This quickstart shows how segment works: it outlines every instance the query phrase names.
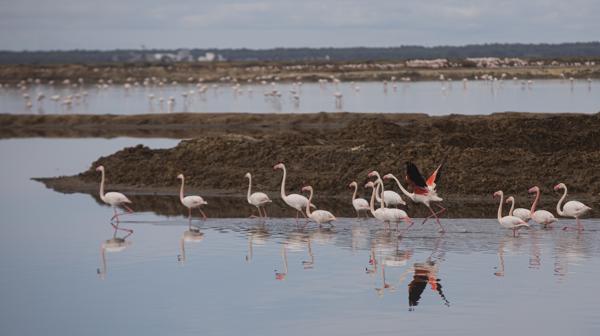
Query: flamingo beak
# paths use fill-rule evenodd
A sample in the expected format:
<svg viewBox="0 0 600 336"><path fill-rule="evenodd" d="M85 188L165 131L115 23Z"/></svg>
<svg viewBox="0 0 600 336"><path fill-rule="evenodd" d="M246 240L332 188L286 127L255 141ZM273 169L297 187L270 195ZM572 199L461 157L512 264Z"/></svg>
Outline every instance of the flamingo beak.
<svg viewBox="0 0 600 336"><path fill-rule="evenodd" d="M556 187L555 185L553 189L556 191L558 191L560 189L560 185L556 185Z"/></svg>
<svg viewBox="0 0 600 336"><path fill-rule="evenodd" d="M533 193L536 192L535 187L533 187L528 190L529 193Z"/></svg>

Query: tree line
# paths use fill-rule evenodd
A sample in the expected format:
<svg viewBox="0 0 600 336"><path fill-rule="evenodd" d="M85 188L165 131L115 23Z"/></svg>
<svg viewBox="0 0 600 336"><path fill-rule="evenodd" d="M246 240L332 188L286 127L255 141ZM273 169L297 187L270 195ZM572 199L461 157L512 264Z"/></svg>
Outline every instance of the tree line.
<svg viewBox="0 0 600 336"><path fill-rule="evenodd" d="M442 58L451 59L462 59L470 57L513 57L533 59L600 58L600 42L577 42L573 43L549 44L528 44L514 43L502 44L498 43L457 46L436 46L432 47L416 46L382 47L316 48L232 49L188 49L194 59L203 56L208 52L219 54L229 61L280 61L284 62L305 61L375 61ZM136 63L153 61L156 54L176 54L180 49L152 49L146 50L138 49L118 50L61 50L39 51L0 51L0 64L101 64L117 62L129 62Z"/></svg>

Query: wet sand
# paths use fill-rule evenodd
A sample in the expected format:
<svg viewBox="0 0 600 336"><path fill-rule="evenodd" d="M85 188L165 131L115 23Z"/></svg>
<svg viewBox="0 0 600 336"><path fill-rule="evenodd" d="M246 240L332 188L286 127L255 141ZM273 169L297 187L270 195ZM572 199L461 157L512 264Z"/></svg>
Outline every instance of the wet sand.
<svg viewBox="0 0 600 336"><path fill-rule="evenodd" d="M383 173L392 172L403 181L406 160L414 161L426 176L446 157L446 163L438 189L443 197L457 209L464 205L485 207L490 215L494 215L492 193L499 189L517 196L518 206L529 206L526 190L533 185L541 186L543 206L553 208L560 195L551 189L558 181L568 184L570 194L597 209L600 196L600 115L503 113L486 116L452 116L433 117L417 114L318 113L314 114L189 114L121 116L0 116L0 133L1 137L38 135L53 136L155 136L190 137L171 149L152 149L142 146L127 148L91 163L90 169L75 176L43 179L47 186L62 192L97 192L99 176L94 167L101 164L107 168L107 182L110 187L136 195L175 195L178 191L177 173L185 173L189 191L212 197L244 197L247 187L246 172L253 172L255 190L267 191L276 199L281 181L281 171L273 172L272 167L276 162L285 162L288 169L287 192L299 192L303 185L312 184L318 198L346 200L350 193L346 185L353 179L364 185L368 171L375 169ZM389 182L388 188L399 189Z"/></svg>

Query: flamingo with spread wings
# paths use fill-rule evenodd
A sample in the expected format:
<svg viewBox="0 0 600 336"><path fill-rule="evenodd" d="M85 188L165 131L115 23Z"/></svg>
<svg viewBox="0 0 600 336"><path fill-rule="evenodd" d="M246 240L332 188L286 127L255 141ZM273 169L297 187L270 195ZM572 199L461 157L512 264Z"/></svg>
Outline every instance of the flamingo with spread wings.
<svg viewBox="0 0 600 336"><path fill-rule="evenodd" d="M406 178L408 182L413 188L413 192L409 197L416 203L422 203L429 209L431 213L423 222L423 224L430 218L434 217L442 232L445 230L441 224L438 216L446 211L447 209L438 204L434 204L440 209L436 212L432 209L431 204L433 202L440 202L444 200L437 195L436 187L441 177L441 169L445 163L442 162L426 181L415 164L411 162L406 162L407 173Z"/></svg>

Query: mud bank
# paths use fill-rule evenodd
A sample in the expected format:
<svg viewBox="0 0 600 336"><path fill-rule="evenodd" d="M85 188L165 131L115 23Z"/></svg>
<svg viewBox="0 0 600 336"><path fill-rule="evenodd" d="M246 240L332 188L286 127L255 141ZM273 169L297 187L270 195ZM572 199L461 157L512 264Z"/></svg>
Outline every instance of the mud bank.
<svg viewBox="0 0 600 336"><path fill-rule="evenodd" d="M403 66L404 61L389 61L382 67L371 67L359 62L306 63L268 62L222 62L202 64L180 63L165 65L141 65L120 63L91 65L71 64L47 65L0 65L0 83L14 83L29 79L39 79L44 83L52 80L58 83L65 80L94 84L101 80L115 83L142 82L147 78L156 78L166 83L174 81L181 83L196 82L201 79L204 83L210 83L258 81L263 80L316 82L321 79L329 79L333 76L343 81L360 81L389 80L393 77L400 78L407 77L413 80L438 80L441 74L447 79L459 80L477 76L488 75L500 78L504 75L508 79L515 77L522 79L557 79L561 76L579 78L600 78L600 65L584 66L559 66L537 65L517 67L479 68L474 67L428 68L415 68Z"/></svg>
<svg viewBox="0 0 600 336"><path fill-rule="evenodd" d="M91 163L90 169L75 176L43 179L48 186L63 192L96 192L99 176L94 167L101 164L107 168L107 183L123 191L145 194L175 195L178 189L177 173L185 173L191 191L210 196L244 196L247 187L246 172L253 172L255 189L269 192L276 198L281 180L281 171L273 172L272 167L276 162L285 162L288 169L287 192L299 192L302 185L313 184L318 197L344 199L349 195L347 184L354 179L363 184L369 171L375 169L383 173L391 172L403 179L406 161L413 161L428 175L444 157L448 160L438 187L442 196L459 208L462 203L489 206L493 204L491 194L498 189L517 196L518 205L525 206L527 188L538 184L541 188L545 205L553 207L560 196L551 189L558 182L565 182L573 194L597 209L600 189L600 115L502 113L488 116L457 116L429 117L424 115L320 114L302 115L221 115L219 120L205 115L181 115L187 126L203 125L193 132L193 139L181 141L176 147L168 149L152 149L142 146L127 148ZM110 121L122 117L104 116ZM387 188L398 189L390 183Z"/></svg>

